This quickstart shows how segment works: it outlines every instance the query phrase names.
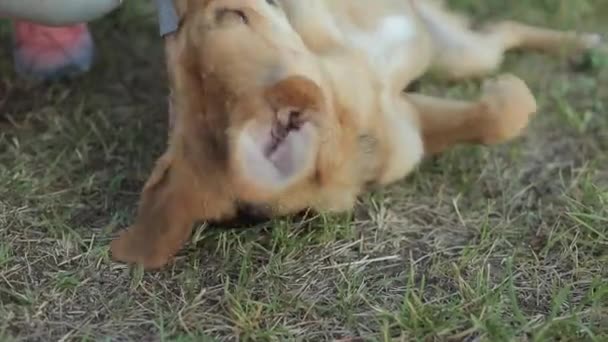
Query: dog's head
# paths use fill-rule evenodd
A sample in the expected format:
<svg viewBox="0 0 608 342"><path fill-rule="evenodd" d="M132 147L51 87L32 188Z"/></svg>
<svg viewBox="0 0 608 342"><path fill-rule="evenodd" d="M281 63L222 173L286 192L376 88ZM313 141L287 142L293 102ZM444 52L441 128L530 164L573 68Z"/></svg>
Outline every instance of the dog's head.
<svg viewBox="0 0 608 342"><path fill-rule="evenodd" d="M270 0L174 0L180 19L180 28L171 39L169 67L175 117L167 151L157 164L143 190L135 224L112 243L113 259L142 264L147 268L162 267L188 238L195 220L226 220L234 213L236 200L262 205L314 175L327 104L321 86L320 67L290 25L277 2Z"/></svg>
<svg viewBox="0 0 608 342"><path fill-rule="evenodd" d="M221 135L219 145L224 145L228 160L228 170L237 187L238 198L249 201L262 201L294 184L312 170L325 103L320 85L320 72L315 60L291 26L277 2L272 0L191 0L179 2L182 21L177 40L181 40L182 59L177 62L181 66L176 79L179 101L189 107L180 109L185 122L190 121L192 116L201 116L212 121L205 129L217 131L212 136ZM208 135L197 134L201 144L209 144Z"/></svg>

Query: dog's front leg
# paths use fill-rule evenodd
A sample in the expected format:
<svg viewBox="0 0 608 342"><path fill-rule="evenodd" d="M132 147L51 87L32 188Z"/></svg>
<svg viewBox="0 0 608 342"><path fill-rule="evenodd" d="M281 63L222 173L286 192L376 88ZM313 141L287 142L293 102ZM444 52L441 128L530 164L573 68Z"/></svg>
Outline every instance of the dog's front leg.
<svg viewBox="0 0 608 342"><path fill-rule="evenodd" d="M504 75L485 83L482 95L478 101L465 101L444 99L417 94L409 93L405 94L407 101L417 109L423 137L425 152L429 154L435 154L440 153L451 147L460 144L495 144L511 140L520 134L527 126L530 118L537 110L535 99L523 81L513 75Z"/></svg>

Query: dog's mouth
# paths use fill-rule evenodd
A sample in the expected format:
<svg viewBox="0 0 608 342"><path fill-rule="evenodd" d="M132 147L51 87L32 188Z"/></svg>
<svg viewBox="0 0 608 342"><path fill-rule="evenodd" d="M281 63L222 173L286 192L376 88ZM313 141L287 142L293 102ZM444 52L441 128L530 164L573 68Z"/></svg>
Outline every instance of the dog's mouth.
<svg viewBox="0 0 608 342"><path fill-rule="evenodd" d="M264 153L266 157L270 158L278 150L291 133L297 134L305 123L300 112L296 110L291 110L285 115L279 115L278 119L274 123L271 129L270 136L270 140L265 149Z"/></svg>
<svg viewBox="0 0 608 342"><path fill-rule="evenodd" d="M309 145L310 132L312 128L312 124L306 120L300 111L295 109L290 109L280 113L270 129L270 133L265 144L263 153L267 160L271 162L276 169L283 175L293 174L299 163L297 159L301 156L296 152L310 147Z"/></svg>
<svg viewBox="0 0 608 342"><path fill-rule="evenodd" d="M317 130L312 122L306 118L300 110L289 109L281 111L272 122L260 123L254 123L245 129L238 140L238 151L240 168L250 182L270 188L280 188L290 183L294 178L308 170L316 152L316 142Z"/></svg>

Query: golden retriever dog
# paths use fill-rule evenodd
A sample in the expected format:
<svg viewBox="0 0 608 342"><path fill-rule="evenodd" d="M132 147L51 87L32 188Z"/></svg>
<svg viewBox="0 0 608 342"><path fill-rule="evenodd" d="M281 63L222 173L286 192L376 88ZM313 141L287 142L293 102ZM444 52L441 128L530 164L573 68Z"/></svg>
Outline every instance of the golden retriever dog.
<svg viewBox="0 0 608 342"><path fill-rule="evenodd" d="M534 96L522 80L512 75L502 75L486 81L478 99L471 101L443 99L403 91L412 82L433 68L452 80L486 75L499 67L505 51L515 48L537 49L550 52L569 46L580 52L599 44L599 35L557 31L510 21L493 23L478 31L470 29L465 18L452 13L435 0L173 0L181 23L178 30L167 44L168 61L174 118L166 152L160 157L143 189L135 222L111 243L111 256L116 261L143 265L146 270L164 267L186 243L196 222L231 220L246 206L267 217L287 215L307 210L324 213L350 211L358 197L371 186L384 186L405 178L426 155L436 154L459 144L497 144L510 141L520 135L537 109Z"/></svg>

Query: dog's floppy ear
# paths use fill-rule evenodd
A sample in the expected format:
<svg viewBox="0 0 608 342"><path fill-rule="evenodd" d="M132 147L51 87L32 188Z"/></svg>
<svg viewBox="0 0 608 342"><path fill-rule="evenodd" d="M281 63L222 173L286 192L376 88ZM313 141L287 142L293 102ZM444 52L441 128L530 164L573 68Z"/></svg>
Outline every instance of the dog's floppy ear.
<svg viewBox="0 0 608 342"><path fill-rule="evenodd" d="M249 201L264 201L313 173L319 142L319 131L322 123L321 116L323 112L323 96L320 88L311 80L298 76L292 76L279 81L266 89L263 95L266 105L271 111L271 117L269 121L266 116L249 121L236 139L236 151L233 162L237 167L237 176L240 182L240 196Z"/></svg>
<svg viewBox="0 0 608 342"><path fill-rule="evenodd" d="M112 241L110 248L111 256L113 260L130 264L140 264L146 269L155 269L164 266L189 237L196 217L196 190L186 185L187 176L183 174L183 165L175 161L175 154L169 150L158 160L142 190L134 224L119 233L118 237ZM175 75L175 70L179 65L179 58L181 54L180 44L175 35L169 35L164 37L167 66L171 93L176 84ZM178 21L181 22L186 14L189 6L189 0L170 0L173 4ZM170 139L176 117L173 106L173 98L170 94L169 129Z"/></svg>
<svg viewBox="0 0 608 342"><path fill-rule="evenodd" d="M170 154L164 154L158 161L142 192L135 223L127 229L121 232L117 239L112 242L111 247L112 258L118 261L143 265L145 269L159 268L165 265L169 260L181 247L189 237L198 212L196 207L198 203L196 188L187 183L193 180L193 175L184 172L184 168L173 160Z"/></svg>
<svg viewBox="0 0 608 342"><path fill-rule="evenodd" d="M146 269L157 269L163 267L181 248L189 238L195 223L200 220L213 220L220 221L233 215L234 209L232 185L226 177L227 157L221 147L226 139L224 135L226 117L210 115L205 107L214 103L206 97L206 90L199 75L199 68L196 51L189 43L187 35L178 34L165 37L169 83L171 91L172 114L168 148L164 155L158 160L141 193L139 205L134 224L119 234L110 247L112 259L131 264L140 264ZM178 14L182 16L189 10L195 10L196 4L204 2L197 0L174 0ZM216 96L215 101L223 101L223 96Z"/></svg>

